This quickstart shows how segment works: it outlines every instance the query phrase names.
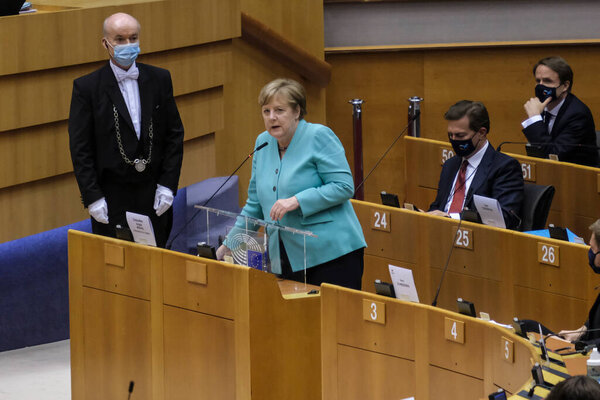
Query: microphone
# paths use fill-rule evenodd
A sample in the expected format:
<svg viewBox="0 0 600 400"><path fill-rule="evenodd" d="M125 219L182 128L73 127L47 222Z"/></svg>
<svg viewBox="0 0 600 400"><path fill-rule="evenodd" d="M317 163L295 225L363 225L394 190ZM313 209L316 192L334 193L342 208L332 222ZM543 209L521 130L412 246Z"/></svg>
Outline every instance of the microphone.
<svg viewBox="0 0 600 400"><path fill-rule="evenodd" d="M515 230L520 231L522 224L522 219L513 209L509 209L503 206L501 205L503 204L498 203L500 206L501 210L506 212L516 219L518 222L517 226L516 226ZM506 218L504 218L505 222L506 224ZM507 229L512 229L510 228L509 228L507 225Z"/></svg>
<svg viewBox="0 0 600 400"><path fill-rule="evenodd" d="M134 386L134 381L130 381L128 391L129 395L128 396L128 400L130 400L132 392L133 392Z"/></svg>
<svg viewBox="0 0 600 400"><path fill-rule="evenodd" d="M210 198L203 203L202 206L206 206L215 196L222 188L233 176L256 152L262 149L268 145L268 142L264 142L252 151L249 155L245 157L241 164L233 171L223 183L210 197ZM184 225L171 240L165 248L170 250L175 240L187 227L197 216L201 210L197 209L193 215Z"/></svg>
<svg viewBox="0 0 600 400"><path fill-rule="evenodd" d="M502 207L502 209L506 209L506 211L518 220L518 224L516 230L520 230L522 224L522 220L516 213L513 209L507 209L504 207Z"/></svg>
<svg viewBox="0 0 600 400"><path fill-rule="evenodd" d="M528 144L535 145L528 142L520 141L504 141L499 144L496 149L497 152L501 152L501 149L503 145L508 144L515 144L526 145Z"/></svg>
<svg viewBox="0 0 600 400"><path fill-rule="evenodd" d="M358 190L365 182L383 160L387 154L395 144L406 132L410 126L416 119L420 115L421 111L420 110L416 110L414 115L410 118L406 126L394 140L379 159L374 166L363 180L355 189L354 193L355 195Z"/></svg>

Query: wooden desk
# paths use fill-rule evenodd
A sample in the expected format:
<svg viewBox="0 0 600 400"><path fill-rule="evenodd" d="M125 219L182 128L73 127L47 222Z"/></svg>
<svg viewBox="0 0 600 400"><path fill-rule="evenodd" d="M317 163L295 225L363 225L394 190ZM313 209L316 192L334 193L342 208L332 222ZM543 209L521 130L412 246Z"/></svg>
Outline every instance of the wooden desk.
<svg viewBox="0 0 600 400"><path fill-rule="evenodd" d="M554 330L579 328L587 318L587 314L597 295L595 288L600 280L588 267L587 252L589 247L581 245L468 222L463 222L453 250L438 301L439 306L449 310L456 310L456 298L461 297L475 303L477 311L486 311L498 322L509 323L514 316L538 320ZM388 263L412 269L421 303L430 304L435 294L456 233L458 221L403 209L388 207L372 203L353 201L353 205L363 228L368 246L365 251L365 266L362 285L363 290L374 292L373 280L378 279L390 282ZM553 259L558 266L548 264ZM542 262L540 256L545 257L546 262ZM374 227L378 220L380 227ZM383 226L384 220L388 230Z"/></svg>
<svg viewBox="0 0 600 400"><path fill-rule="evenodd" d="M531 382L531 368L534 362L540 362L540 353L528 341L515 335L511 331L483 321L430 306L400 301L395 299L325 284L321 288L323 400L399 399L413 396L418 399L481 399L501 387L512 394L529 389Z"/></svg>
<svg viewBox="0 0 600 400"><path fill-rule="evenodd" d="M130 380L135 381L135 397L142 399L210 399L315 399L320 397L320 295L301 295L310 289L301 284L278 282L275 276L252 269L75 231L69 231L69 275L72 399L106 399L124 397Z"/></svg>
<svg viewBox="0 0 600 400"><path fill-rule="evenodd" d="M587 375L587 359L589 359L589 355L573 354L575 355L568 355L561 357L565 363L570 375ZM554 351L558 349L563 349L566 347L570 347L574 352L575 348L574 345L561 339L551 336L545 339L547 348ZM535 335L537 340L539 340L539 335ZM562 350L563 353L568 351Z"/></svg>
<svg viewBox="0 0 600 400"><path fill-rule="evenodd" d="M600 217L600 169L573 164L515 154L509 154L521 163L525 181L545 185L553 185L556 189L550 213L547 222L568 228L586 240L589 236L588 226ZM406 171L406 201L417 204L420 208L427 209L436 196L438 183L442 165L445 160L453 156L452 148L449 143L435 140L409 137L405 137L406 160L405 165Z"/></svg>

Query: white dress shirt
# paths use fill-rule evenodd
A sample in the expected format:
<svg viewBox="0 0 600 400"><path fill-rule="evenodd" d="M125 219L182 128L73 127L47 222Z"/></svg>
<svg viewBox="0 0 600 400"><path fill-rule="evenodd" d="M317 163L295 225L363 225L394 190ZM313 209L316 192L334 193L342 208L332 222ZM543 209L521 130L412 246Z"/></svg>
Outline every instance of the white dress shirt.
<svg viewBox="0 0 600 400"><path fill-rule="evenodd" d="M117 80L121 92L130 115L137 138L140 139L141 127L141 107L139 89L137 78L139 73L135 61L128 70L124 70L114 64L111 59L110 66Z"/></svg>
<svg viewBox="0 0 600 400"><path fill-rule="evenodd" d="M141 106L138 82L137 80L139 73L136 63L134 62L128 70L124 70L114 64L111 59L110 66L116 78L123 97L133 123L136 135L139 141L141 130ZM172 190L157 183L157 196L160 194L167 196L166 202L170 205L172 205L173 199L173 194ZM155 209L157 208L155 200Z"/></svg>
<svg viewBox="0 0 600 400"><path fill-rule="evenodd" d="M548 124L548 135L552 132L553 127L556 117L566 98L566 96L557 106L550 110L545 106L544 110L551 115L549 116L550 120ZM529 126L536 122L544 120L541 115L535 115L522 122L523 129L525 129Z"/></svg>
<svg viewBox="0 0 600 400"><path fill-rule="evenodd" d="M489 140L488 142L486 138L486 142L482 148L478 151L467 158L463 158L463 160L467 159L468 163L465 174L465 196L461 209L464 208L464 201L467 197L467 193L468 193L476 171L489 145ZM454 179L451 187L451 191L444 209L445 212L448 212L454 196L454 188L460 172L460 167Z"/></svg>

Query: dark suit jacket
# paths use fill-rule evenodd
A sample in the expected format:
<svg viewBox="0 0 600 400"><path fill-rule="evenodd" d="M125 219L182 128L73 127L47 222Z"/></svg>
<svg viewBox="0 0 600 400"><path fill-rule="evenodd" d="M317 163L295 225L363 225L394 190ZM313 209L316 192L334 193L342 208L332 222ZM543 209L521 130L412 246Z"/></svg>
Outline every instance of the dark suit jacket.
<svg viewBox="0 0 600 400"><path fill-rule="evenodd" d="M588 319L585 324L588 330L600 329L600 294L599 294L589 312ZM586 333L582 339L589 343L600 344L600 331L593 331Z"/></svg>
<svg viewBox="0 0 600 400"><path fill-rule="evenodd" d="M518 161L504 154L495 151L490 142L475 173L464 203L466 208L475 210L473 195L477 194L498 200L503 209L504 218L508 228L517 228L520 221L524 184L521 166ZM436 210L444 210L449 196L452 191L452 184L462 162L462 157L454 156L444 163L440 177L436 199L431 205L429 211ZM515 217L509 210L510 210L520 218Z"/></svg>
<svg viewBox="0 0 600 400"><path fill-rule="evenodd" d="M143 64L137 63L139 71L138 83L140 96L141 114L141 133L139 142L136 136L132 121L115 77L108 62L103 67L74 81L69 120L70 149L75 173L85 207L104 196L101 186L102 179L114 179L124 182L137 182L149 180L169 188L176 194L183 154L183 126L173 96L171 77L167 70ZM113 103L118 110L120 131L123 145L127 157L132 160L140 157L147 158L149 148L149 128L151 119L153 124L153 143L151 161L143 173L137 172L134 167L125 163L118 149L113 111Z"/></svg>
<svg viewBox="0 0 600 400"><path fill-rule="evenodd" d="M546 126L541 120L522 130L530 143L542 143L542 149L546 156L553 154L558 155L559 160L583 165L598 166L598 150L591 147L579 147L577 145L596 146L596 136L594 120L589 108L574 95L569 93L566 98L558 113L550 135L548 134Z"/></svg>

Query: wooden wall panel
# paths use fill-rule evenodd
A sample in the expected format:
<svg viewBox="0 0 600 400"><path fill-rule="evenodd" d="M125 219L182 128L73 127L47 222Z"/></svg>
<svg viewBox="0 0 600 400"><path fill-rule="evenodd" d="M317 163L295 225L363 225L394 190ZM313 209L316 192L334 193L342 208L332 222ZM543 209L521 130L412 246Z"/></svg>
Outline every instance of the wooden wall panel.
<svg viewBox="0 0 600 400"><path fill-rule="evenodd" d="M449 310L457 311L457 298L462 298L475 304L477 314L481 311L489 313L492 319L506 323L510 322L515 315L511 315L510 303L511 299L507 290L511 289L510 285L505 281L497 281L456 273L452 271L447 271L443 283L438 300L439 307ZM432 293L434 297L442 275L442 270L437 268L432 268L430 285ZM429 304L432 299L426 298L420 299L423 303Z"/></svg>
<svg viewBox="0 0 600 400"><path fill-rule="evenodd" d="M0 35L3 39L0 45L0 54L10 54L14 56L0 58L0 75L4 75L93 62L106 59L106 50L100 44L102 25L105 18L115 12L125 12L137 17L142 27L141 36L141 44L144 54L222 40L240 36L239 1L186 0L152 1L109 0L83 3L78 0L42 0L35 3L57 5L67 10L62 12L33 14L17 17L3 18L0 24ZM25 43L21 38L29 38Z"/></svg>
<svg viewBox="0 0 600 400"><path fill-rule="evenodd" d="M0 219L3 223L0 228L0 242L4 242L75 222L89 217L88 213L81 203L79 191L74 175L70 172L44 179L0 189ZM184 160L179 185L181 187L212 177L216 175L215 164L214 135L210 134L188 141L184 145Z"/></svg>
<svg viewBox="0 0 600 400"><path fill-rule="evenodd" d="M481 398L481 393L483 393L483 381L466 375L458 374L442 368L430 366L430 398L442 398L448 400L456 400ZM444 382L443 386L438 383Z"/></svg>
<svg viewBox="0 0 600 400"><path fill-rule="evenodd" d="M215 134L210 134L185 142L184 147L184 158L179 183L179 187L184 187L202 180L216 176L215 162L215 145L214 147L215 138Z"/></svg>
<svg viewBox="0 0 600 400"><path fill-rule="evenodd" d="M557 296L544 291L517 286L515 289L515 296L520 300L515 303L515 312L518 317L522 319L535 318L534 316L545 313L547 317L542 322L545 326L554 331L577 329L583 325L587 319L588 313L590 306L585 301L565 296ZM565 325L563 316L568 314L571 324ZM548 313L547 310L557 310L553 313Z"/></svg>
<svg viewBox="0 0 600 400"><path fill-rule="evenodd" d="M339 368L337 381L339 398L349 400L374 398L372 388L378 387L377 397L384 399L398 399L407 398L415 395L416 387L416 377L414 361L391 356L387 354L372 352L342 345L338 345ZM398 385L398 377L402 377L403 385ZM356 368L357 365L364 368Z"/></svg>
<svg viewBox="0 0 600 400"><path fill-rule="evenodd" d="M0 227L0 242L11 240L44 231L90 217L81 202L79 190L73 174L67 173L25 184L8 187L0 190L0 219L2 223Z"/></svg>
<svg viewBox="0 0 600 400"><path fill-rule="evenodd" d="M0 133L0 188L4 188L65 173L73 170L69 149L69 139L67 131L67 120L56 122Z"/></svg>
<svg viewBox="0 0 600 400"><path fill-rule="evenodd" d="M0 132L20 128L64 120L68 118L73 82L77 78L95 70L104 64L106 60L95 63L7 76L0 76L0 92L4 94L0 98L0 109L4 110L0 123ZM140 61L168 69L171 73L175 96L186 94L221 85L225 82L226 78L229 53L228 42L221 42L214 45L195 46L188 48L162 52L157 54L141 54Z"/></svg>
<svg viewBox="0 0 600 400"><path fill-rule="evenodd" d="M149 324L150 320L150 302L120 295L110 295L104 291L88 288L83 288L83 334L85 338L84 345L86 356L84 360L85 370L91 372L86 375L85 386L85 399L96 400L119 397L123 387L127 387L130 380L136 381L136 389L140 390L140 396L146 399L152 398L151 379L151 359L152 355ZM107 380L120 383L112 386L106 385ZM111 334L99 335L93 333L102 331Z"/></svg>
<svg viewBox="0 0 600 400"><path fill-rule="evenodd" d="M69 142L67 120L10 131L0 134L0 188L34 181L73 171L69 148ZM185 141L189 140L224 128L222 86L202 91L196 92L180 96L176 99L185 130Z"/></svg>
<svg viewBox="0 0 600 400"><path fill-rule="evenodd" d="M249 0L241 0L241 11L250 15L289 40L300 46L320 59L324 59L323 8L323 1L310 1L301 0L274 2L269 2L267 7L263 1Z"/></svg>
<svg viewBox="0 0 600 400"><path fill-rule="evenodd" d="M352 107L347 101L354 98L363 99L363 153L364 177L371 170L379 158L406 125L407 117L408 98L423 93L423 54L416 52L389 54L384 57L379 54L362 54L328 55L327 60L332 66L332 78L327 90L327 124L340 138L346 150L347 157L353 169L353 152ZM404 170L398 167L404 163L403 143L399 140L365 184L365 200L380 203L379 194L382 190L399 194L399 198L404 199Z"/></svg>
<svg viewBox="0 0 600 400"><path fill-rule="evenodd" d="M491 127L489 139L496 146L503 141L525 141L520 124L526 117L523 106L526 100L533 96L534 82L532 68L539 59L551 55L560 55L568 61L574 71L574 81L573 92L591 108L596 120L600 122L600 96L594 90L594 67L600 58L590 47L575 47L550 48L542 47L517 47L485 49L440 50L432 52L425 57L424 71L425 89L424 117L427 121L423 136L447 141L446 126L443 115L450 105L461 99L479 100L484 102L490 114ZM507 145L506 151L524 154L523 146Z"/></svg>
<svg viewBox="0 0 600 400"><path fill-rule="evenodd" d="M164 323L165 361L164 365L165 385L165 399L186 399L195 398L194 394L203 394L198 397L229 400L235 399L235 363L234 332L235 326L234 321L170 306L164 306L165 319Z"/></svg>
<svg viewBox="0 0 600 400"><path fill-rule="evenodd" d="M205 91L201 91L178 97L176 101L181 118L184 123L185 135L185 141L199 137L208 133L222 130L224 127L224 110L223 91L221 85L220 87L212 88ZM190 129L185 129L187 125Z"/></svg>
<svg viewBox="0 0 600 400"><path fill-rule="evenodd" d="M523 105L533 94L535 84L531 68L540 58L551 55L559 55L565 58L574 70L573 92L590 107L598 125L600 121L600 95L597 91L595 66L600 62L600 53L596 52L598 45L547 45L489 47L435 49L350 53L328 53L325 58L332 66L332 79L328 90L327 107L328 123L340 137L348 153L352 155L351 107L345 102L354 97L362 97L366 102L363 108L363 131L365 171L379 158L406 122L408 105L406 98L415 95L423 97L421 120L422 137L447 141L447 126L443 116L448 107L460 99L481 100L490 112L491 126L489 139L495 147L502 141L525 141L520 124L525 118ZM379 202L379 190L404 194L403 149L397 144L365 186L365 200ZM524 155L524 145L504 145L503 150Z"/></svg>
<svg viewBox="0 0 600 400"><path fill-rule="evenodd" d="M140 55L140 61L160 67L168 69L171 74L175 96L194 92L221 85L229 78L230 48L231 41L227 40L208 44L193 45L193 46Z"/></svg>

